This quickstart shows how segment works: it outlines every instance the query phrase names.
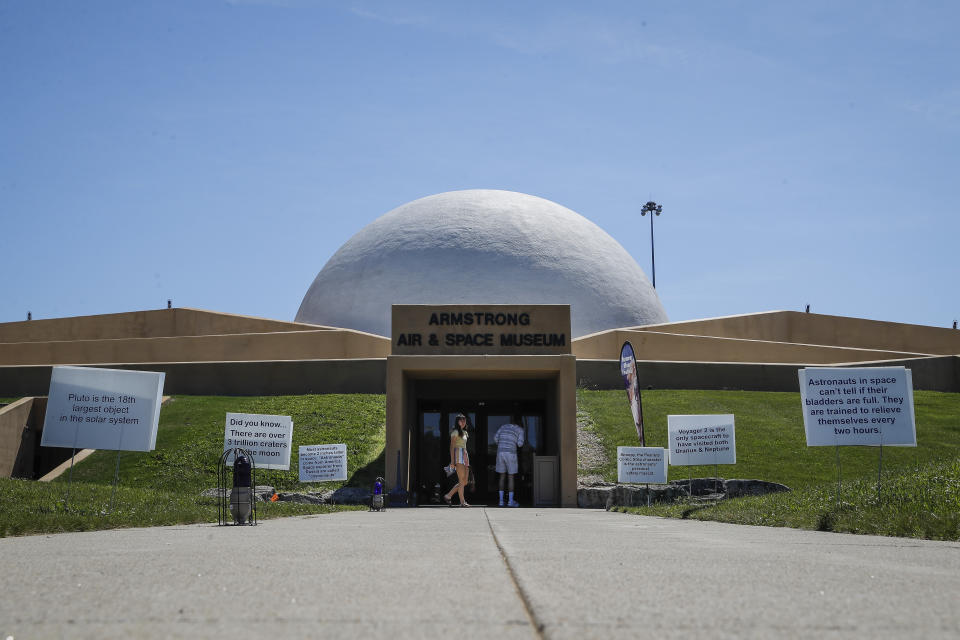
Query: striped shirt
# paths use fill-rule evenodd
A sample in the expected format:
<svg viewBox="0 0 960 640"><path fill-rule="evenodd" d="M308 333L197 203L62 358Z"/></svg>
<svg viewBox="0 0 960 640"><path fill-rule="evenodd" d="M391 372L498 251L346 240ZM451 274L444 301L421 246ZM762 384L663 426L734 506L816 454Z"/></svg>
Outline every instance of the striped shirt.
<svg viewBox="0 0 960 640"><path fill-rule="evenodd" d="M504 423L498 430L495 436L495 440L498 446L498 452L505 453L516 453L518 448L524 444L524 433L521 427L515 424L509 423Z"/></svg>

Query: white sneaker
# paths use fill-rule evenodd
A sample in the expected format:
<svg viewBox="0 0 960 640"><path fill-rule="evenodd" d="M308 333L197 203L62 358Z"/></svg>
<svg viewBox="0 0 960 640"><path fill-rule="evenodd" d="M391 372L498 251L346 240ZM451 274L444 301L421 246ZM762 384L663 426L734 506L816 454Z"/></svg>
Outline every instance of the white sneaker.
<svg viewBox="0 0 960 640"><path fill-rule="evenodd" d="M510 501L507 506L510 507L518 507L520 506L518 502L514 501Z"/></svg>

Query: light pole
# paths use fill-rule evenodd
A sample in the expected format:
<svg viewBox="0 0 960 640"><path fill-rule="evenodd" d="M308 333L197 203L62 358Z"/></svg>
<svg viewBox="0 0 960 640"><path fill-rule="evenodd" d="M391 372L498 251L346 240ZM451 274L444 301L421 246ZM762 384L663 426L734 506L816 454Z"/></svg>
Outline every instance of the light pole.
<svg viewBox="0 0 960 640"><path fill-rule="evenodd" d="M656 289L655 268L654 235L654 225L653 223L654 215L659 216L662 212L662 206L652 201L648 201L641 209L641 216L644 216L648 213L650 213L651 231L651 260L652 272L653 288Z"/></svg>

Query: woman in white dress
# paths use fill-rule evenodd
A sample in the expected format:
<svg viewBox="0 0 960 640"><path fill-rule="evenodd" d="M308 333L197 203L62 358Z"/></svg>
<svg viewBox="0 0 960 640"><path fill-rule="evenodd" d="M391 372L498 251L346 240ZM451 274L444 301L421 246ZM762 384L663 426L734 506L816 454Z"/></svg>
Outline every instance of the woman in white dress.
<svg viewBox="0 0 960 640"><path fill-rule="evenodd" d="M458 493L461 507L470 507L464 496L464 489L467 484L469 476L469 457L466 446L468 437L467 422L466 416L461 413L456 417L454 430L450 432L450 450L451 466L455 467L458 479L458 483L444 496L444 501L447 505L452 506L451 498L454 492Z"/></svg>

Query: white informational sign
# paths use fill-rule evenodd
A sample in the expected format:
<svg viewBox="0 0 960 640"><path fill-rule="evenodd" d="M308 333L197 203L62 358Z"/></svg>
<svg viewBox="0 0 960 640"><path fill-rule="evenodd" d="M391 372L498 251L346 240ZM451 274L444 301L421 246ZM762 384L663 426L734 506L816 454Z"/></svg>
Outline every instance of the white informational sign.
<svg viewBox="0 0 960 640"><path fill-rule="evenodd" d="M299 482L347 481L347 449L345 444L329 444L327 445L316 445L300 446L298 450L299 458Z"/></svg>
<svg viewBox="0 0 960 640"><path fill-rule="evenodd" d="M800 392L807 446L843 446L847 445L892 446L916 446L912 375L910 370L903 367L876 367L872 368L806 368L798 371Z"/></svg>
<svg viewBox="0 0 960 640"><path fill-rule="evenodd" d="M699 465L736 464L735 426L733 413L719 415L668 415L669 464L673 466L692 466Z"/></svg>
<svg viewBox="0 0 960 640"><path fill-rule="evenodd" d="M52 372L41 445L49 447L83 448L134 451L152 451L155 447L165 373L65 366L54 366Z"/></svg>
<svg viewBox="0 0 960 640"><path fill-rule="evenodd" d="M666 450L661 447L617 447L618 483L656 483L663 484L667 482Z"/></svg>
<svg viewBox="0 0 960 640"><path fill-rule="evenodd" d="M252 454L256 469L272 469L289 470L292 441L293 422L291 416L227 413L225 430L224 451L238 447L248 450ZM232 467L232 460L227 463Z"/></svg>

